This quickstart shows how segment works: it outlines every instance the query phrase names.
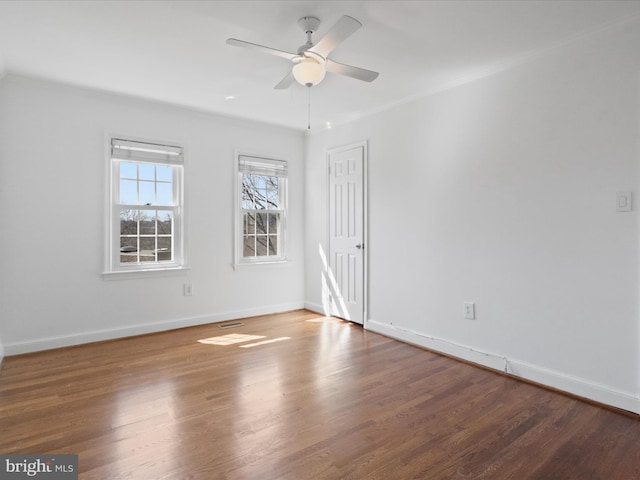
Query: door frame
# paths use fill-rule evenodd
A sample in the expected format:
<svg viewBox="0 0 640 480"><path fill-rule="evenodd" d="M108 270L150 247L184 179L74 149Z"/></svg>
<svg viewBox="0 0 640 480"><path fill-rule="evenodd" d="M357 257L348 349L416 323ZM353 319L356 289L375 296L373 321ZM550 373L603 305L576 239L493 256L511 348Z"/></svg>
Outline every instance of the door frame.
<svg viewBox="0 0 640 480"><path fill-rule="evenodd" d="M333 154L359 147L363 147L363 170L362 174L363 198L363 236L364 248L362 253L363 277L363 328L367 330L368 318L368 289L369 283L368 279L369 249L368 211L369 213L368 202L368 140L363 140L353 143L351 143L327 149L326 154L326 189L327 193L326 202L326 237L327 253L331 254L330 224L331 220L330 196L331 194L330 173L330 156Z"/></svg>

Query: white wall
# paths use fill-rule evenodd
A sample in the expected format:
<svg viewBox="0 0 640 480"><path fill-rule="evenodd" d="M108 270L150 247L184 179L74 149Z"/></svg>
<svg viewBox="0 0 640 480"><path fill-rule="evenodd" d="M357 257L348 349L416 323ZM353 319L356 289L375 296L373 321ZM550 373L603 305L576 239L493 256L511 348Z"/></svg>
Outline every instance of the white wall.
<svg viewBox="0 0 640 480"><path fill-rule="evenodd" d="M303 219L303 174L304 136L292 130L236 120L110 94L100 93L8 74L0 84L0 202L3 206L0 281L0 334L7 355L70 344L302 307L304 298ZM180 142L186 146L186 184L190 270L186 273L148 278L106 281L102 279L105 223L105 135L109 133ZM290 261L287 265L246 267L236 272L232 267L233 197L234 193L233 156L235 148L281 157L290 161L290 208L288 245ZM193 284L193 297L183 297L183 283Z"/></svg>
<svg viewBox="0 0 640 480"><path fill-rule="evenodd" d="M496 368L622 408L639 412L638 206L630 213L615 212L616 191L638 191L640 32L637 23L608 30L554 50L510 70L330 130L313 134L308 141L306 184L306 305L318 309L322 303L320 247L326 250L326 149L369 139L369 295L367 328ZM464 301L476 302L477 321L462 319Z"/></svg>

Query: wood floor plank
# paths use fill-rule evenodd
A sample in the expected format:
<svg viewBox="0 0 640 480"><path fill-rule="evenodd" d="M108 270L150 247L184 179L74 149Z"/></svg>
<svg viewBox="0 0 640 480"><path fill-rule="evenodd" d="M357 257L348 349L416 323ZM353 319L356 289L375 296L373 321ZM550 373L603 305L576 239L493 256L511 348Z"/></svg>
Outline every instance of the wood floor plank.
<svg viewBox="0 0 640 480"><path fill-rule="evenodd" d="M0 376L0 453L77 453L81 480L130 479L276 480L339 479L369 480L410 479L640 479L640 420L368 332L357 326L302 310L242 320L244 325L229 329L209 325L6 358ZM220 339L239 342L217 345Z"/></svg>

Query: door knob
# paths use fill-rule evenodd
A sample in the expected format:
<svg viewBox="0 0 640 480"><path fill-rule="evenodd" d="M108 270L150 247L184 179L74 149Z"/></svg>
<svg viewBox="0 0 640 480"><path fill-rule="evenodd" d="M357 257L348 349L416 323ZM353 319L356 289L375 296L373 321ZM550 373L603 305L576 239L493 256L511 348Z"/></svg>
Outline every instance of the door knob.
<svg viewBox="0 0 640 480"><path fill-rule="evenodd" d="M360 243L356 245L355 248L359 249L363 249L364 248L364 244Z"/></svg>

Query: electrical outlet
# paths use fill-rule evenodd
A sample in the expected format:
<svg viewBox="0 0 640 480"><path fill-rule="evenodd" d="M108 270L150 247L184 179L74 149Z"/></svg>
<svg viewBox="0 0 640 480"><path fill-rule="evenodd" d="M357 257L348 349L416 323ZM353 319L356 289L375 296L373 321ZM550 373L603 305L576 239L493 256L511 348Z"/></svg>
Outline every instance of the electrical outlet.
<svg viewBox="0 0 640 480"><path fill-rule="evenodd" d="M632 193L627 191L628 192L617 192L616 197L616 212L630 212L632 209Z"/></svg>
<svg viewBox="0 0 640 480"><path fill-rule="evenodd" d="M192 284L188 284L186 283L184 284L183 285L183 296L192 296L193 294Z"/></svg>
<svg viewBox="0 0 640 480"><path fill-rule="evenodd" d="M463 314L465 319L475 320L475 303L469 302L464 302L463 305Z"/></svg>

